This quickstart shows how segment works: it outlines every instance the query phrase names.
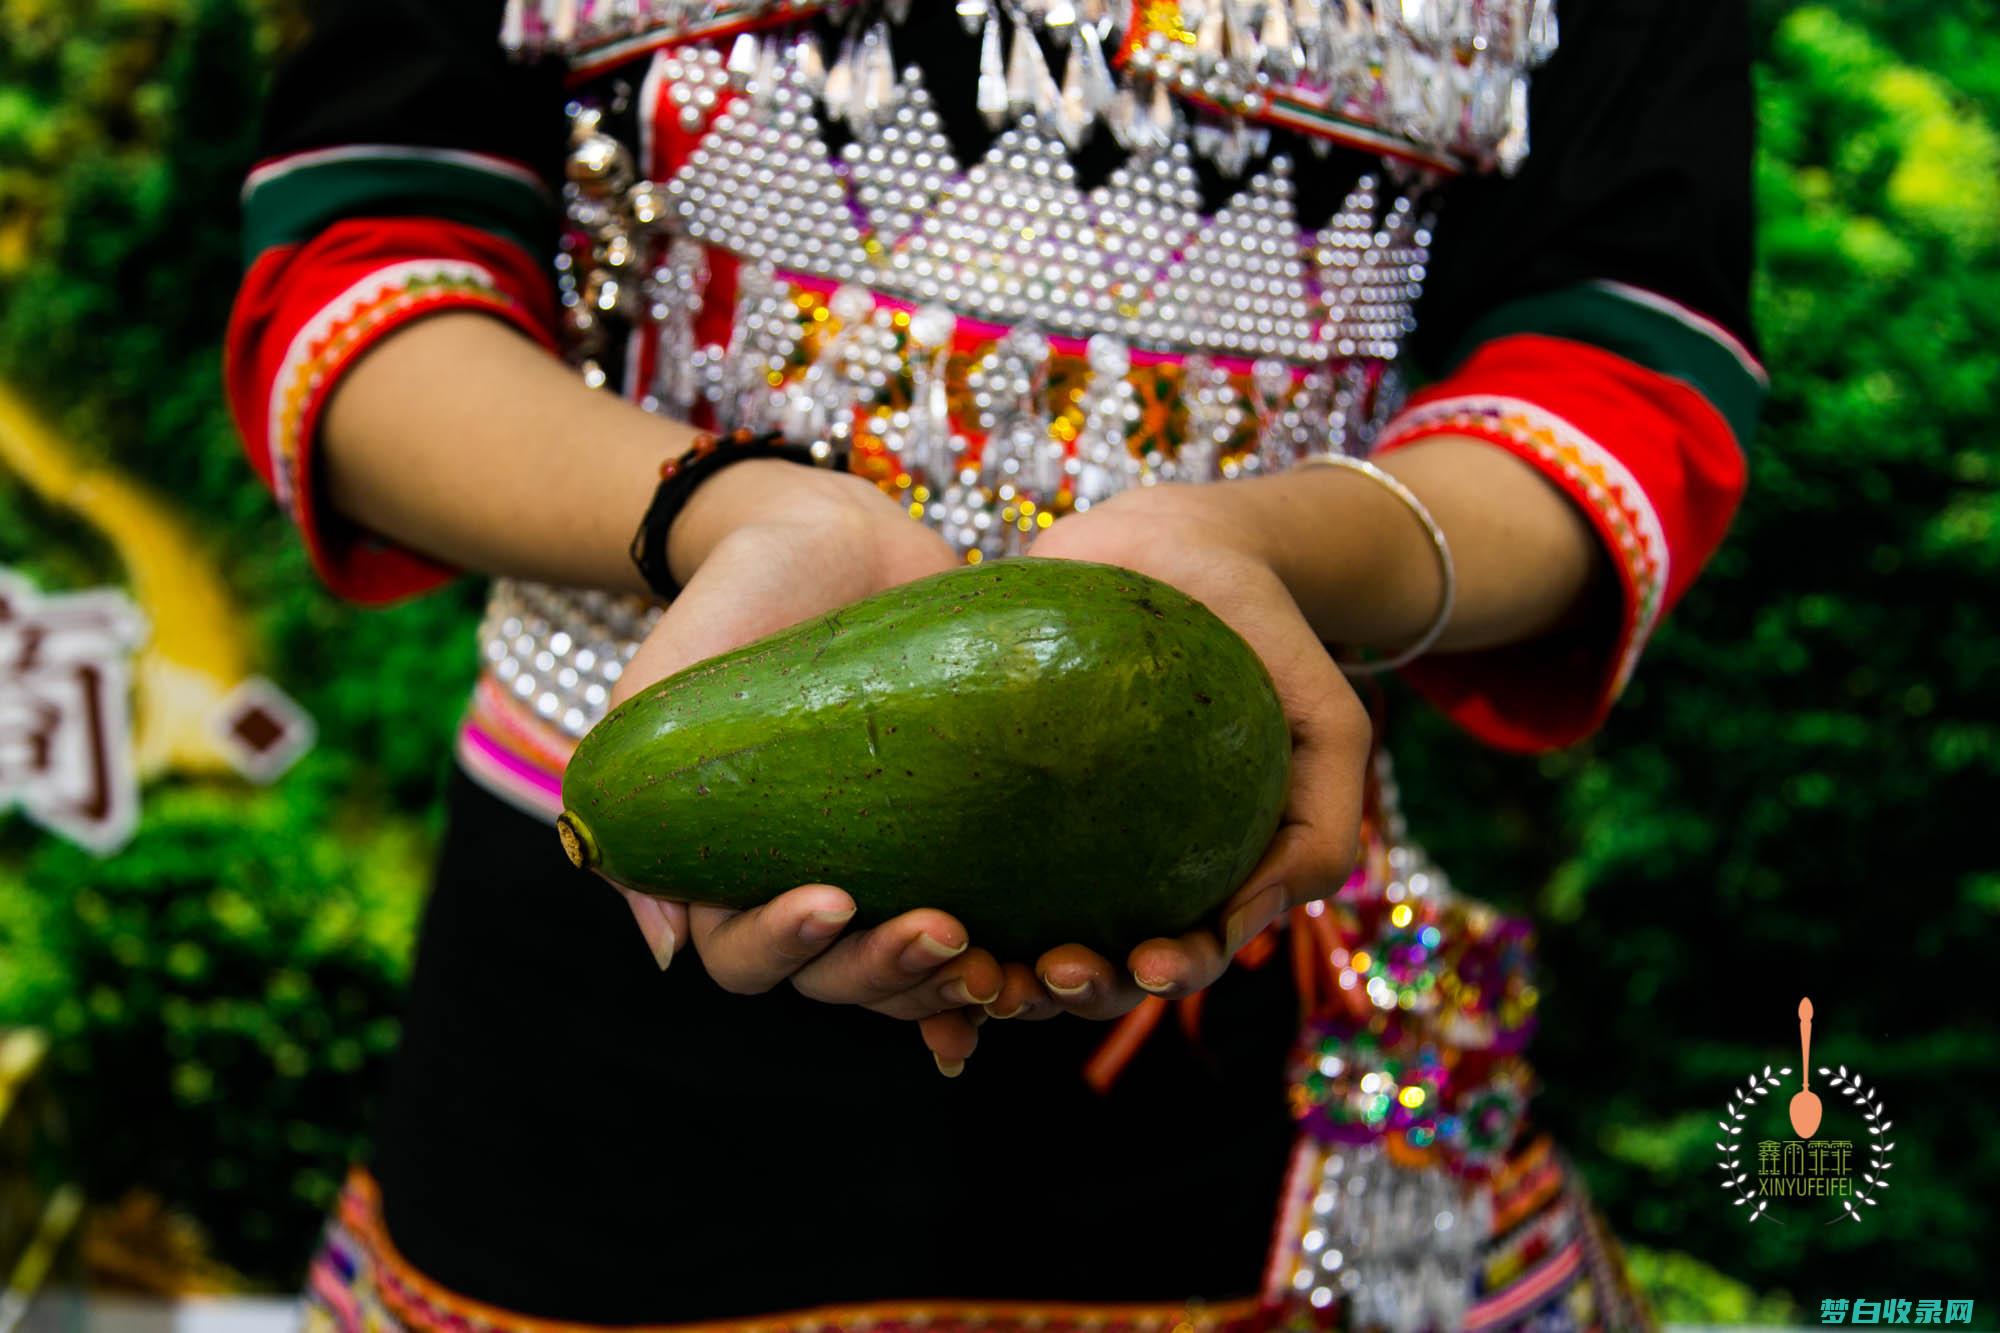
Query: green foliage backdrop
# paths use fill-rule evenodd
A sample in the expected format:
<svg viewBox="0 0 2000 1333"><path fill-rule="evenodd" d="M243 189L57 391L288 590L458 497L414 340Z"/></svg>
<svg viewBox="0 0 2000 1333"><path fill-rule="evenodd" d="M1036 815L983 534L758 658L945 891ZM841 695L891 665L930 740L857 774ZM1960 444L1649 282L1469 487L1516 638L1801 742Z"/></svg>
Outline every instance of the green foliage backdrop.
<svg viewBox="0 0 2000 1333"><path fill-rule="evenodd" d="M1467 889L1533 910L1545 925L1544 1114L1578 1155L1667 1315L1763 1320L1828 1295L1986 1295L1994 1242L2000 1118L1974 1088L2000 1066L2000 1028L1986 979L2000 904L2000 861L1979 834L2000 793L2000 633L1988 615L2000 558L2000 456L1989 425L2000 384L2000 16L1991 0L1940 9L1864 0L1759 6L1761 263L1756 303L1775 384L1744 517L1601 738L1533 762L1481 753L1408 705L1394 737L1416 828ZM248 156L261 73L298 21L281 0L0 0L0 371L74 438L201 516L213 557L254 619L261 666L313 711L322 743L274 790L172 780L150 789L140 837L119 857L99 863L10 822L0 826L0 1019L50 1025L87 1182L102 1196L150 1185L202 1220L227 1261L269 1282L288 1281L361 1131L369 1088L395 1036L395 1005L421 895L448 732L469 679L473 587L386 612L356 613L323 596L239 457L219 400L219 333L236 276L234 190ZM1798 995L1816 999L1818 1058L1864 1069L1894 1107L1902 1138L1895 1187L1863 1227L1745 1226L1715 1185L1714 1121L1732 1083L1788 1051ZM122 578L102 540L0 471L0 560L59 588Z"/></svg>

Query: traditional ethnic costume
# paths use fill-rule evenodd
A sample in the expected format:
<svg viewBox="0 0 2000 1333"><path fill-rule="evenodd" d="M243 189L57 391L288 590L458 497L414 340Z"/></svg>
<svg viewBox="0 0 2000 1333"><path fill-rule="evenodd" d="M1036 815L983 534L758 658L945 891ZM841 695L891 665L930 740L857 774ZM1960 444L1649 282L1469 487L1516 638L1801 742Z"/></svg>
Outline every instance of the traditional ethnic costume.
<svg viewBox="0 0 2000 1333"><path fill-rule="evenodd" d="M1224 481L1330 451L1377 456L1440 433L1482 439L1538 468L1588 515L1616 570L1615 607L1534 644L1420 660L1405 679L1479 739L1522 751L1571 743L1602 720L1655 628L1718 543L1736 504L1764 375L1747 347L1749 87L1740 7L1643 0L1566 0L1560 44L1551 0L523 0L331 4L271 96L265 159L245 183L248 271L229 338L228 390L250 453L337 594L375 604L426 590L453 572L346 523L318 497L314 436L330 388L379 338L433 311L484 310L649 411L832 442L974 561L1019 552L1037 529L1133 484ZM1562 1158L1523 1119L1532 1079L1519 1054L1535 1018L1528 929L1455 894L1402 830L1385 763L1372 783L1365 866L1343 892L1254 939L1219 984L1178 1006L1154 999L1119 1024L990 1025L970 1077L938 1079L907 1025L798 997L724 995L691 958L659 974L615 896L568 866L551 831L560 769L656 612L636 599L498 580L480 637L483 671L460 736L448 831L373 1160L353 1177L310 1273L312 1327L504 1330L694 1324L767 1329L1616 1328L1645 1321Z"/></svg>

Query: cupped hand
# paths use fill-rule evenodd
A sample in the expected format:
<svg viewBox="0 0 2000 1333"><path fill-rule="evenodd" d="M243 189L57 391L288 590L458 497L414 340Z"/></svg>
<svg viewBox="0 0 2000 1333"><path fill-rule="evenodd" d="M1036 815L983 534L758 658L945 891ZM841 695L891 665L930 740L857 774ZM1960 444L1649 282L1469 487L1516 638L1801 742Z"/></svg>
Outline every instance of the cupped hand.
<svg viewBox="0 0 2000 1333"><path fill-rule="evenodd" d="M675 671L895 585L954 568L957 557L942 540L863 478L762 459L722 470L700 487L673 526L668 556L683 589L627 664L611 700L612 707ZM837 886L809 885L791 889L759 907L741 911L669 901L619 887L663 969L682 945L691 945L716 983L731 992L761 993L786 982L815 1001L860 1005L897 1018L925 1020L925 1036L945 1073L955 1073L975 1042L973 1015L1000 994L1001 969L990 953L972 948L964 926L942 911L914 910L865 931L844 933L856 904Z"/></svg>
<svg viewBox="0 0 2000 1333"><path fill-rule="evenodd" d="M1080 945L1061 946L1044 954L1031 965L1007 963L1000 997L986 1009L996 1018L1039 1019L1067 1012L1094 1019L1117 1018L1150 994L1169 998L1190 994L1215 982L1241 945L1289 908L1334 893L1346 879L1356 860L1371 725L1365 708L1261 551L1259 534L1239 527L1206 487L1160 486L1127 492L1089 510L1061 518L1035 541L1029 557L1083 560L1122 566L1158 578L1202 602L1250 643L1272 676L1292 733L1291 780L1280 826L1262 859L1219 913L1214 927L1142 942L1117 964Z"/></svg>

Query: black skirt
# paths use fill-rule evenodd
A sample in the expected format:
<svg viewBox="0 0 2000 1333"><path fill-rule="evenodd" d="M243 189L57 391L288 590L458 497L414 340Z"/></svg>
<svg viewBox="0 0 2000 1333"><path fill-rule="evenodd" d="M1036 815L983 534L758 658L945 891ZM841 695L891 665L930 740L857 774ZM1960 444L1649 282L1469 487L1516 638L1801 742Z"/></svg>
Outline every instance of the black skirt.
<svg viewBox="0 0 2000 1333"><path fill-rule="evenodd" d="M445 838L372 1163L390 1239L412 1266L455 1292L529 1315L593 1323L675 1322L748 1315L827 1303L933 1298L1066 1301L1219 1300L1256 1291L1291 1142L1284 1069L1298 1014L1288 967L1236 968L1208 993L1194 1040L1175 1021L1161 1024L1107 1095L1089 1089L1080 1071L1109 1028L1067 1017L1036 1023L990 1022L960 1079L939 1076L912 1023L806 1000L785 986L760 996L730 995L711 983L691 949L660 973L618 895L565 860L553 829L454 773ZM1034 874L1034 848L1023 841L1021 875Z"/></svg>

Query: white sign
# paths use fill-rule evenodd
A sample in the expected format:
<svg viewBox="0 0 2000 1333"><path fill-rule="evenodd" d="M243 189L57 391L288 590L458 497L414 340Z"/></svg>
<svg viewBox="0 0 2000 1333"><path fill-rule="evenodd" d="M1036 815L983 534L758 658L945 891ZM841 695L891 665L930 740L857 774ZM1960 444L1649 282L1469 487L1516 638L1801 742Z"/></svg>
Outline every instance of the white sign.
<svg viewBox="0 0 2000 1333"><path fill-rule="evenodd" d="M133 759L129 700L132 655L148 632L145 617L124 593L109 588L45 596L23 579L0 566L0 812L17 805L41 826L102 855L116 850L132 837L140 803Z"/></svg>

